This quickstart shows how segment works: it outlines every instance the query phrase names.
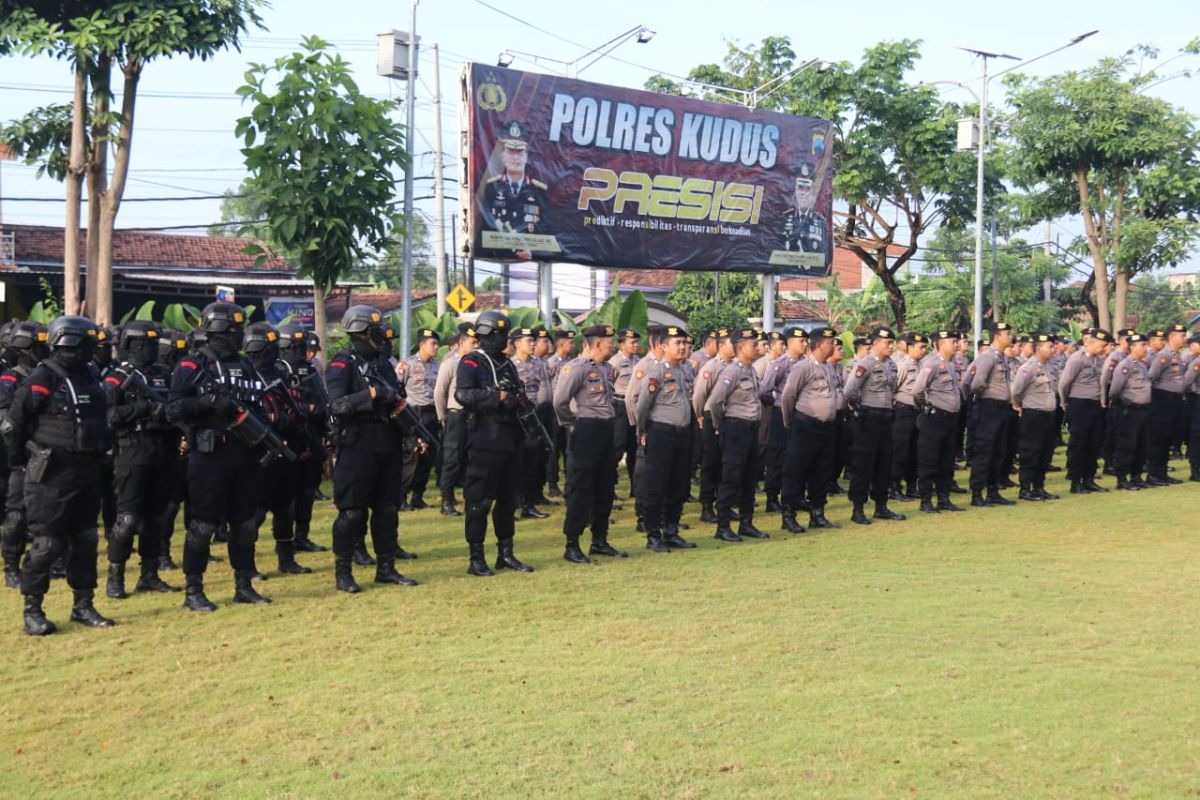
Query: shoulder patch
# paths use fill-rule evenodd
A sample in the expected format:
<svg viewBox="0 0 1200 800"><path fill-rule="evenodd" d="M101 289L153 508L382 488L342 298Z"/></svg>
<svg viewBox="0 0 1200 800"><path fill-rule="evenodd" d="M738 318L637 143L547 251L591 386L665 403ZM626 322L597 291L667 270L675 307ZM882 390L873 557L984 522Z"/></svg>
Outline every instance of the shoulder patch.
<svg viewBox="0 0 1200 800"><path fill-rule="evenodd" d="M561 371L565 374L569 374L572 368L572 365L568 364L569 365L563 366Z"/></svg>
<svg viewBox="0 0 1200 800"><path fill-rule="evenodd" d="M40 384L32 383L30 386L31 391L45 396L49 396L51 394L51 390L47 387Z"/></svg>
<svg viewBox="0 0 1200 800"><path fill-rule="evenodd" d="M499 181L504 176L500 175L496 175L487 179L486 183L491 184Z"/></svg>
<svg viewBox="0 0 1200 800"><path fill-rule="evenodd" d="M478 368L478 364L475 360L468 358L463 358L462 362L467 365L474 368Z"/></svg>
<svg viewBox="0 0 1200 800"><path fill-rule="evenodd" d="M122 380L112 375L108 375L110 376L105 377L104 381L112 385L121 386Z"/></svg>
<svg viewBox="0 0 1200 800"><path fill-rule="evenodd" d="M189 369L195 370L199 368L198 363L188 360L184 360L179 363L179 367L185 367Z"/></svg>
<svg viewBox="0 0 1200 800"><path fill-rule="evenodd" d="M640 369L635 371L635 377L640 380L645 377L645 371Z"/></svg>
<svg viewBox="0 0 1200 800"><path fill-rule="evenodd" d="M530 184L540 189L544 190L548 189L548 185L545 183L535 179L530 179Z"/></svg>
<svg viewBox="0 0 1200 800"><path fill-rule="evenodd" d="M855 373L856 377L860 378L864 376L868 371L865 366L860 365L857 368Z"/></svg>

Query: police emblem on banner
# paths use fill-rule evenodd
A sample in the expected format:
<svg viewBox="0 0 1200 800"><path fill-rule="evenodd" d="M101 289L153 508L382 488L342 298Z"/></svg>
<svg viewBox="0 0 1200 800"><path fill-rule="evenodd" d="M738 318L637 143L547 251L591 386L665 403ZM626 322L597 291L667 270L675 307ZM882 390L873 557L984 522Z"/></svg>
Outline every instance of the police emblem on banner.
<svg viewBox="0 0 1200 800"><path fill-rule="evenodd" d="M479 85L476 92L476 103L482 109L488 111L502 112L507 107L508 101L507 95L503 87L496 83L486 82Z"/></svg>

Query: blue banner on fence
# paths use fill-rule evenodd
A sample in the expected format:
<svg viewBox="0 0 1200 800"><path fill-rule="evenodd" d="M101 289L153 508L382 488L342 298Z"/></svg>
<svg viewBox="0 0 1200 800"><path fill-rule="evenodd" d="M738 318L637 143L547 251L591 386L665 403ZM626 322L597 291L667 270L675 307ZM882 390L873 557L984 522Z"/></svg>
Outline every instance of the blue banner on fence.
<svg viewBox="0 0 1200 800"><path fill-rule="evenodd" d="M289 323L297 325L307 329L312 329L315 325L315 306L313 300L293 297L266 298L265 309L266 321L272 325L282 324L285 320Z"/></svg>

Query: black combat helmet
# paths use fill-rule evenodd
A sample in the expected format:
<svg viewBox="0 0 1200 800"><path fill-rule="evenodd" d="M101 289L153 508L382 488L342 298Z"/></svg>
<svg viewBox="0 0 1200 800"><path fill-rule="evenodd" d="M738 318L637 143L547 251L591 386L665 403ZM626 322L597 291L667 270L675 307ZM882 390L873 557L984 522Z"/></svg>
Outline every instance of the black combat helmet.
<svg viewBox="0 0 1200 800"><path fill-rule="evenodd" d="M377 308L367 305L355 305L349 307L344 314L342 320L342 328L350 335L366 333L372 326L382 328L383 322L382 314Z"/></svg>
<svg viewBox="0 0 1200 800"><path fill-rule="evenodd" d="M65 315L54 320L48 329L48 346L52 352L61 349L78 349L90 357L96 346L99 327L91 320L85 317L73 315Z"/></svg>
<svg viewBox="0 0 1200 800"><path fill-rule="evenodd" d="M294 366L298 365L307 360L308 348L308 336L306 331L297 324L288 323L278 326L279 340L278 344L281 359Z"/></svg>
<svg viewBox="0 0 1200 800"><path fill-rule="evenodd" d="M176 329L167 328L162 330L158 345L158 358L162 363L173 367L187 350L187 337L184 332Z"/></svg>
<svg viewBox="0 0 1200 800"><path fill-rule="evenodd" d="M214 302L206 306L201 313L199 328L208 333L234 333L241 332L244 328L246 317L244 309L235 303L221 302Z"/></svg>
<svg viewBox="0 0 1200 800"><path fill-rule="evenodd" d="M266 322L256 322L246 328L243 339L243 349L246 354L254 357L269 356L271 350L278 351L279 335L275 328Z"/></svg>
<svg viewBox="0 0 1200 800"><path fill-rule="evenodd" d="M502 312L495 310L488 310L481 313L476 320L474 327L481 347L484 351L494 355L502 351L506 344L511 327L510 319Z"/></svg>
<svg viewBox="0 0 1200 800"><path fill-rule="evenodd" d="M10 330L8 346L14 350L25 351L36 349L39 344L44 349L48 340L48 330L45 325L28 320L14 323Z"/></svg>
<svg viewBox="0 0 1200 800"><path fill-rule="evenodd" d="M159 354L159 342L161 335L159 326L152 321L144 320L135 320L123 325L118 340L118 350L132 363L137 366L146 366L155 362Z"/></svg>

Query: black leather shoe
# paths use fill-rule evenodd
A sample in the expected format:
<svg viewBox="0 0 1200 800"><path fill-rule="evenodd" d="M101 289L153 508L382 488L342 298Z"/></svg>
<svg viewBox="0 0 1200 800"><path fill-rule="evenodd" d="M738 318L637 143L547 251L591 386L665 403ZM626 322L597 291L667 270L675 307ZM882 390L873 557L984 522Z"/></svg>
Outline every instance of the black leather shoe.
<svg viewBox="0 0 1200 800"><path fill-rule="evenodd" d="M939 512L947 511L952 512L960 512L965 511L965 509L956 505L950 501L948 497L938 499L937 508Z"/></svg>
<svg viewBox="0 0 1200 800"><path fill-rule="evenodd" d="M1122 491L1139 491L1143 488L1139 484L1123 479L1119 479L1116 488Z"/></svg>
<svg viewBox="0 0 1200 800"><path fill-rule="evenodd" d="M157 593L168 593L181 591L178 587L175 587L168 584L158 575L157 570L148 565L143 565L141 573L137 582L136 582L134 591L138 593L154 592Z"/></svg>
<svg viewBox="0 0 1200 800"><path fill-rule="evenodd" d="M1070 494L1088 494L1092 492L1090 491L1082 481L1073 481L1069 491Z"/></svg>
<svg viewBox="0 0 1200 800"><path fill-rule="evenodd" d="M742 538L733 532L728 524L720 524L714 535L715 539L727 542L741 542Z"/></svg>
<svg viewBox="0 0 1200 800"><path fill-rule="evenodd" d="M207 598L203 590L202 580L201 576L187 576L187 585L185 591L185 598L184 607L193 612L211 612L216 611L218 607Z"/></svg>
<svg viewBox="0 0 1200 800"><path fill-rule="evenodd" d="M908 501L919 501L921 498L915 486L910 486L905 490L904 499Z"/></svg>
<svg viewBox="0 0 1200 800"><path fill-rule="evenodd" d="M1001 495L998 490L989 490L987 497L988 503L994 506L1010 506L1015 505L1015 502Z"/></svg>
<svg viewBox="0 0 1200 800"><path fill-rule="evenodd" d="M982 508L991 507L992 504L984 497L982 492L977 491L972 493L971 506Z"/></svg>
<svg viewBox="0 0 1200 800"><path fill-rule="evenodd" d="M1162 478L1167 484L1172 485L1178 485L1184 482L1180 479L1175 478L1169 475L1167 475Z"/></svg>
<svg viewBox="0 0 1200 800"><path fill-rule="evenodd" d="M663 540L661 534L651 533L647 537L646 548L654 552L661 553L669 553L670 549Z"/></svg>
<svg viewBox="0 0 1200 800"><path fill-rule="evenodd" d="M930 498L922 498L920 502L919 511L925 513L934 514L939 513L939 509L935 506Z"/></svg>
<svg viewBox="0 0 1200 800"><path fill-rule="evenodd" d="M299 564L295 560L295 549L294 542L278 541L276 544L278 571L283 574L309 574L312 570Z"/></svg>
<svg viewBox="0 0 1200 800"><path fill-rule="evenodd" d="M696 544L685 539L677 533L670 533L663 536L663 541L670 549L693 549L697 547Z"/></svg>
<svg viewBox="0 0 1200 800"><path fill-rule="evenodd" d="M178 569L178 565L173 560L169 554L164 554L159 557L159 564L158 566L160 571L168 571Z"/></svg>
<svg viewBox="0 0 1200 800"><path fill-rule="evenodd" d="M1033 492L1040 496L1043 501L1060 499L1060 496L1055 494L1049 493L1043 488L1034 488Z"/></svg>
<svg viewBox="0 0 1200 800"><path fill-rule="evenodd" d="M589 550L589 555L600 555L617 558L627 558L629 554L625 551L619 550L614 547L605 539L597 539L594 535Z"/></svg>
<svg viewBox="0 0 1200 800"><path fill-rule="evenodd" d="M718 519L712 503L703 504L701 513L699 518L701 522L708 523L716 523Z"/></svg>
<svg viewBox="0 0 1200 800"><path fill-rule="evenodd" d="M751 520L744 520L740 522L737 534L740 537L747 537L757 539L768 539L769 535L756 527Z"/></svg>
<svg viewBox="0 0 1200 800"><path fill-rule="evenodd" d="M861 525L868 525L872 524L871 520L866 516L863 507L857 504L852 511L851 522Z"/></svg>
<svg viewBox="0 0 1200 800"><path fill-rule="evenodd" d="M327 548L312 541L307 534L302 536L297 532L295 542L295 547L297 552L326 552Z"/></svg>
<svg viewBox="0 0 1200 800"><path fill-rule="evenodd" d="M899 484L893 484L889 489L889 494L888 496L890 500L901 502L907 499Z"/></svg>
<svg viewBox="0 0 1200 800"><path fill-rule="evenodd" d="M1142 483L1148 486L1155 487L1164 487L1169 485L1165 478L1151 475L1146 477L1146 478Z"/></svg>
<svg viewBox="0 0 1200 800"><path fill-rule="evenodd" d="M454 517L461 516L461 512L457 509L455 501L451 499L446 499L442 501L440 512L442 515Z"/></svg>
<svg viewBox="0 0 1200 800"><path fill-rule="evenodd" d="M902 521L906 520L906 515L895 512L886 507L877 507L873 515L874 519L897 521Z"/></svg>
<svg viewBox="0 0 1200 800"><path fill-rule="evenodd" d="M1105 493L1109 492L1109 489L1100 485L1093 479L1085 482L1085 488L1087 488L1089 492L1096 493Z"/></svg>
<svg viewBox="0 0 1200 800"><path fill-rule="evenodd" d="M955 482L950 485L949 492L953 494L967 494L968 490Z"/></svg>
<svg viewBox="0 0 1200 800"><path fill-rule="evenodd" d="M411 500L410 503L411 508L415 510L423 510L429 508L429 506L422 496L414 495Z"/></svg>
<svg viewBox="0 0 1200 800"><path fill-rule="evenodd" d="M805 532L805 528L799 524L794 511L786 507L782 513L782 521L781 528L786 531L793 534L800 534Z"/></svg>
<svg viewBox="0 0 1200 800"><path fill-rule="evenodd" d="M588 564L593 562L583 553L579 545L578 537L568 538L563 557L568 562L580 564Z"/></svg>
<svg viewBox="0 0 1200 800"><path fill-rule="evenodd" d="M823 509L815 509L810 512L809 529L832 529L840 527L826 519Z"/></svg>
<svg viewBox="0 0 1200 800"><path fill-rule="evenodd" d="M522 507L520 516L524 519L544 519L549 517L549 514L541 511L532 505L526 505Z"/></svg>
<svg viewBox="0 0 1200 800"><path fill-rule="evenodd" d="M767 498L765 508L765 513L778 513L782 511L782 507L777 497L771 496Z"/></svg>

